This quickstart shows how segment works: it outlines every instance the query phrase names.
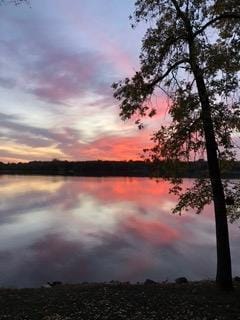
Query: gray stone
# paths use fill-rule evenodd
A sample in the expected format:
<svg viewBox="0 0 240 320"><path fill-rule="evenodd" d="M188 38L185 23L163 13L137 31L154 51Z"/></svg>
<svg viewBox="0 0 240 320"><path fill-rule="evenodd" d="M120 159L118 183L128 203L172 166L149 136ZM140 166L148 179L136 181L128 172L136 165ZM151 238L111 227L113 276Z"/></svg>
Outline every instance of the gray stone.
<svg viewBox="0 0 240 320"><path fill-rule="evenodd" d="M60 281L54 281L52 282L48 282L47 284L52 287L58 286L62 285L62 282Z"/></svg>
<svg viewBox="0 0 240 320"><path fill-rule="evenodd" d="M158 283L150 279L146 279L144 283L144 285L154 285Z"/></svg>
<svg viewBox="0 0 240 320"><path fill-rule="evenodd" d="M233 280L237 282L240 282L240 277L239 276L235 276Z"/></svg>
<svg viewBox="0 0 240 320"><path fill-rule="evenodd" d="M188 283L188 281L186 277L180 277L176 279L175 278L175 282L178 284L181 284Z"/></svg>

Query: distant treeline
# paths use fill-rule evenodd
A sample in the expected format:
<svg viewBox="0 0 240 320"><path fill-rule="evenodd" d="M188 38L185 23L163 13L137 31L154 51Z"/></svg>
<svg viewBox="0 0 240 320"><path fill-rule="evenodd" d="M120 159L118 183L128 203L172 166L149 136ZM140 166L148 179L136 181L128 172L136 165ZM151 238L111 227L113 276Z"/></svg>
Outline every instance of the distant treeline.
<svg viewBox="0 0 240 320"><path fill-rule="evenodd" d="M207 164L205 161L201 160L193 162L173 162L169 163L164 161L160 161L156 163L153 163L141 161L100 161L102 160L94 161L67 161L54 160L50 161L33 161L26 163L4 163L0 162L0 174L20 174L55 175L78 176L119 176L142 177L165 177L163 176L192 177L207 176ZM225 177L234 178L240 178L240 163L239 161L232 164L225 163L223 172Z"/></svg>

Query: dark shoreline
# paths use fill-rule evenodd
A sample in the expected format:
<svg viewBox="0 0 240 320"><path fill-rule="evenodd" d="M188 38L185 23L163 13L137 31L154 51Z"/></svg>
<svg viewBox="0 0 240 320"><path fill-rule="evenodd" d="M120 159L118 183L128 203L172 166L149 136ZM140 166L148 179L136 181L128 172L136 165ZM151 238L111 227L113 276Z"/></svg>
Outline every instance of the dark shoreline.
<svg viewBox="0 0 240 320"><path fill-rule="evenodd" d="M167 176L164 175L160 176L145 175L129 174L117 174L119 173L111 174L106 173L104 174L88 174L80 173L82 174L72 173L50 172L32 172L10 171L4 171L0 170L0 177L5 175L16 176L42 176L63 177L70 177L97 178L146 178L158 180L161 179L168 179L174 176L169 175ZM238 174L225 174L221 177L224 179L239 180L240 178L240 173ZM194 175L189 175L185 175L177 176L177 178L188 179L194 179L203 178L203 175L196 174Z"/></svg>
<svg viewBox="0 0 240 320"><path fill-rule="evenodd" d="M208 169L207 164L204 160L192 162L176 162L167 163L163 161L159 161L158 163L153 163L142 161L104 161L100 160L96 161L67 161L53 160L51 161L33 161L26 163L4 163L0 162L0 175L29 175L62 176L101 177L135 177L164 178L174 177L185 178L193 178L208 177ZM232 164L229 163L225 164L226 169L222 173L223 178L236 179L240 179L240 163L239 161Z"/></svg>
<svg viewBox="0 0 240 320"><path fill-rule="evenodd" d="M211 320L216 319L220 320L227 319L240 319L239 311L240 309L240 286L239 282L235 282L235 290L232 292L222 292L217 289L214 282L206 281L199 282L191 282L184 284L166 284L144 285L122 284L118 285L96 284L62 285L47 289L43 288L29 289L0 289L0 302L1 306L0 319L23 320L75 320L79 319L86 320L98 319L113 320L127 319L144 320L168 319Z"/></svg>

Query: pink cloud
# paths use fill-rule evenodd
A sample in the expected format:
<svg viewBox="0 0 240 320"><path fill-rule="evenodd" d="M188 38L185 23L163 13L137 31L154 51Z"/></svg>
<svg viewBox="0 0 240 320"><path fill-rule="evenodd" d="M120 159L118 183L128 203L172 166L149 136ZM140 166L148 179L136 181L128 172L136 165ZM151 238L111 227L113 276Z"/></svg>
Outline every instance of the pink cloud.
<svg viewBox="0 0 240 320"><path fill-rule="evenodd" d="M140 159L140 155L144 147L146 147L147 141L149 141L149 138L147 134L139 134L139 135L127 137L111 136L101 137L87 144L82 144L77 141L71 145L63 145L63 150L66 155L69 155L75 159L92 159L96 160L100 159L105 160L133 160Z"/></svg>
<svg viewBox="0 0 240 320"><path fill-rule="evenodd" d="M140 178L132 179L133 178L122 179L108 178L104 180L104 183L100 184L96 183L93 179L89 179L83 180L81 182L68 185L68 189L71 188L71 195L77 195L78 193L83 191L92 195L102 203L106 204L116 202L130 202L138 204L138 209L143 215L147 213L147 211L154 212L162 207L166 202L170 204L176 202L176 197L168 193L170 183L166 181L161 181L161 183L156 183L155 179L144 179ZM170 212L171 208L167 208L167 212ZM139 196L144 193L143 197ZM185 217L181 217L182 221ZM148 210L144 209L148 207Z"/></svg>
<svg viewBox="0 0 240 320"><path fill-rule="evenodd" d="M155 220L148 220L132 216L127 219L124 223L124 227L128 229L131 233L136 233L141 239L146 240L155 245L165 245L174 243L175 241L180 239L181 237L177 230L173 228L172 228L168 225L162 223Z"/></svg>

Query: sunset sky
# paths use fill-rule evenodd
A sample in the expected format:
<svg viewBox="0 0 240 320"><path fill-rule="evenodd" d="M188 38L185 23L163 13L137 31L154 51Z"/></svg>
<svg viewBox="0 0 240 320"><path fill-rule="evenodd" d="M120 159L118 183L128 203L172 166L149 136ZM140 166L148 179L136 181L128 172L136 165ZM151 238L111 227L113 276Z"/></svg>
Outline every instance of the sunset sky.
<svg viewBox="0 0 240 320"><path fill-rule="evenodd" d="M150 135L160 120L160 115L164 117L167 108L165 99L159 97L157 103L161 108L161 112L154 121L146 120L146 129L139 131L133 121L121 122L117 103L112 96L111 83L132 75L138 68L138 57L145 26L139 26L136 30L131 29L128 17L132 13L134 1L130 0L80 0L30 0L30 5L15 6L7 5L0 7L0 65L1 69L0 80L1 107L0 112L0 130L1 136L0 161L52 160L54 158L72 160L105 159L114 160L137 159L142 150L148 143Z"/></svg>

